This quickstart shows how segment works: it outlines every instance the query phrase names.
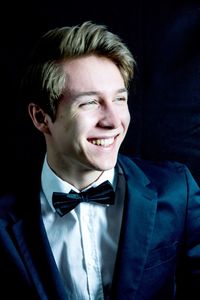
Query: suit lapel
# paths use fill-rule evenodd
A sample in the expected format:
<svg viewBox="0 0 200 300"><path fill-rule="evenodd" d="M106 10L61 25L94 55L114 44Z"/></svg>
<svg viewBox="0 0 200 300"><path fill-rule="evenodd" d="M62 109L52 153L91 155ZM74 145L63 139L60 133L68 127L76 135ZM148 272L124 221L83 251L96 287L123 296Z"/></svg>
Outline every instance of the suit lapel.
<svg viewBox="0 0 200 300"><path fill-rule="evenodd" d="M39 300L66 300L68 299L58 270L50 247L44 226L41 215L40 199L39 198L41 182L40 183L41 177L42 163L32 167L31 170L24 170L23 174L23 178L18 178L19 181L16 187L17 197L17 201L19 202L20 206L19 210L12 216L13 221L12 232L13 236L18 247L19 252L28 273L37 292ZM29 176L25 176L28 172ZM23 186L22 188L21 182L23 182Z"/></svg>
<svg viewBox="0 0 200 300"><path fill-rule="evenodd" d="M20 252L22 258L31 279L35 287L40 299L44 300L67 299L63 284L62 284L59 273L52 254L41 217L39 216L36 218L31 217L19 220L13 227L13 233Z"/></svg>
<svg viewBox="0 0 200 300"><path fill-rule="evenodd" d="M157 205L157 194L148 178L144 174L131 160L124 160L123 158L118 160L125 174L126 184L126 190L125 201L121 233L117 257L115 273L113 283L114 299L124 299L128 294L134 295L140 282L144 267L149 247L152 232L154 225L155 214Z"/></svg>

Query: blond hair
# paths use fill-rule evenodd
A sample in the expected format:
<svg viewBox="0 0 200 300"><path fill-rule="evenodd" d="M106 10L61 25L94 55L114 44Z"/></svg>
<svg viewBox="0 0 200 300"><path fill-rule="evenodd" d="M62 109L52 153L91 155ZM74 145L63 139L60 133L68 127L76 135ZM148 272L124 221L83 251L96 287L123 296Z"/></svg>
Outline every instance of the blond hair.
<svg viewBox="0 0 200 300"><path fill-rule="evenodd" d="M23 79L23 83L22 85L25 97L28 102L34 102L42 108L53 118L55 115L58 103L66 84L66 74L62 67L63 63L68 59L75 58L92 54L109 58L110 60L114 62L119 69L124 80L125 86L128 87L129 83L133 76L135 61L130 51L122 40L115 34L107 30L107 27L103 25L98 25L88 21L80 25L69 27L62 27L53 29L49 31L41 37L31 55L29 64Z"/></svg>

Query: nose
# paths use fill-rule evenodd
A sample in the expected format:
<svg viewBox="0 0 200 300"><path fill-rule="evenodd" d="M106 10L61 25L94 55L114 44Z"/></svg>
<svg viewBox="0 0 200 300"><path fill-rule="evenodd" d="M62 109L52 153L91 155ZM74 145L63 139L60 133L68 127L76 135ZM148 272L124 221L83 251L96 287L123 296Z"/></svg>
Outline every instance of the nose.
<svg viewBox="0 0 200 300"><path fill-rule="evenodd" d="M114 102L108 104L108 103L101 108L101 117L98 123L98 125L102 127L114 129L114 128L118 128L120 125L120 111L118 106L117 108Z"/></svg>

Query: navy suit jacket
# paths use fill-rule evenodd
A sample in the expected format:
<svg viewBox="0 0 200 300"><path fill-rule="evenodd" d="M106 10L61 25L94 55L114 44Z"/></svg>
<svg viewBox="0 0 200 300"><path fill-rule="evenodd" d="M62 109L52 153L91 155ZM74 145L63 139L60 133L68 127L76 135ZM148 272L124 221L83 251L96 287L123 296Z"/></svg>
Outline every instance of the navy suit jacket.
<svg viewBox="0 0 200 300"><path fill-rule="evenodd" d="M163 300L186 299L191 300L200 299L200 196L199 189L186 166L178 163L164 162L160 163L144 161L139 159L132 159L119 155L118 163L121 167L124 173L126 181L126 191L122 225L112 287L112 299L119 300ZM0 200L0 287L1 299L40 300L68 300L64 287L54 260L41 217L39 195L40 186L39 181L34 186L32 180L28 180L30 184L23 187L23 192L2 196Z"/></svg>

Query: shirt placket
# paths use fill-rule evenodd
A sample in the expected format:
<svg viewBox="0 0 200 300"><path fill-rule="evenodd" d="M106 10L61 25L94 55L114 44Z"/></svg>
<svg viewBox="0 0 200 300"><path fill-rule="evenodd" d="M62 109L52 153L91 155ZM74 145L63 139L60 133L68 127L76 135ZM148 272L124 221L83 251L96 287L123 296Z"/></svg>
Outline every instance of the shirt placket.
<svg viewBox="0 0 200 300"><path fill-rule="evenodd" d="M82 240L83 254L85 266L85 270L87 275L88 293L90 300L102 300L104 299L103 295L103 291L101 274L101 270L97 253L96 241L93 222L95 222L93 215L93 205L86 203L82 203L80 206L80 224Z"/></svg>

